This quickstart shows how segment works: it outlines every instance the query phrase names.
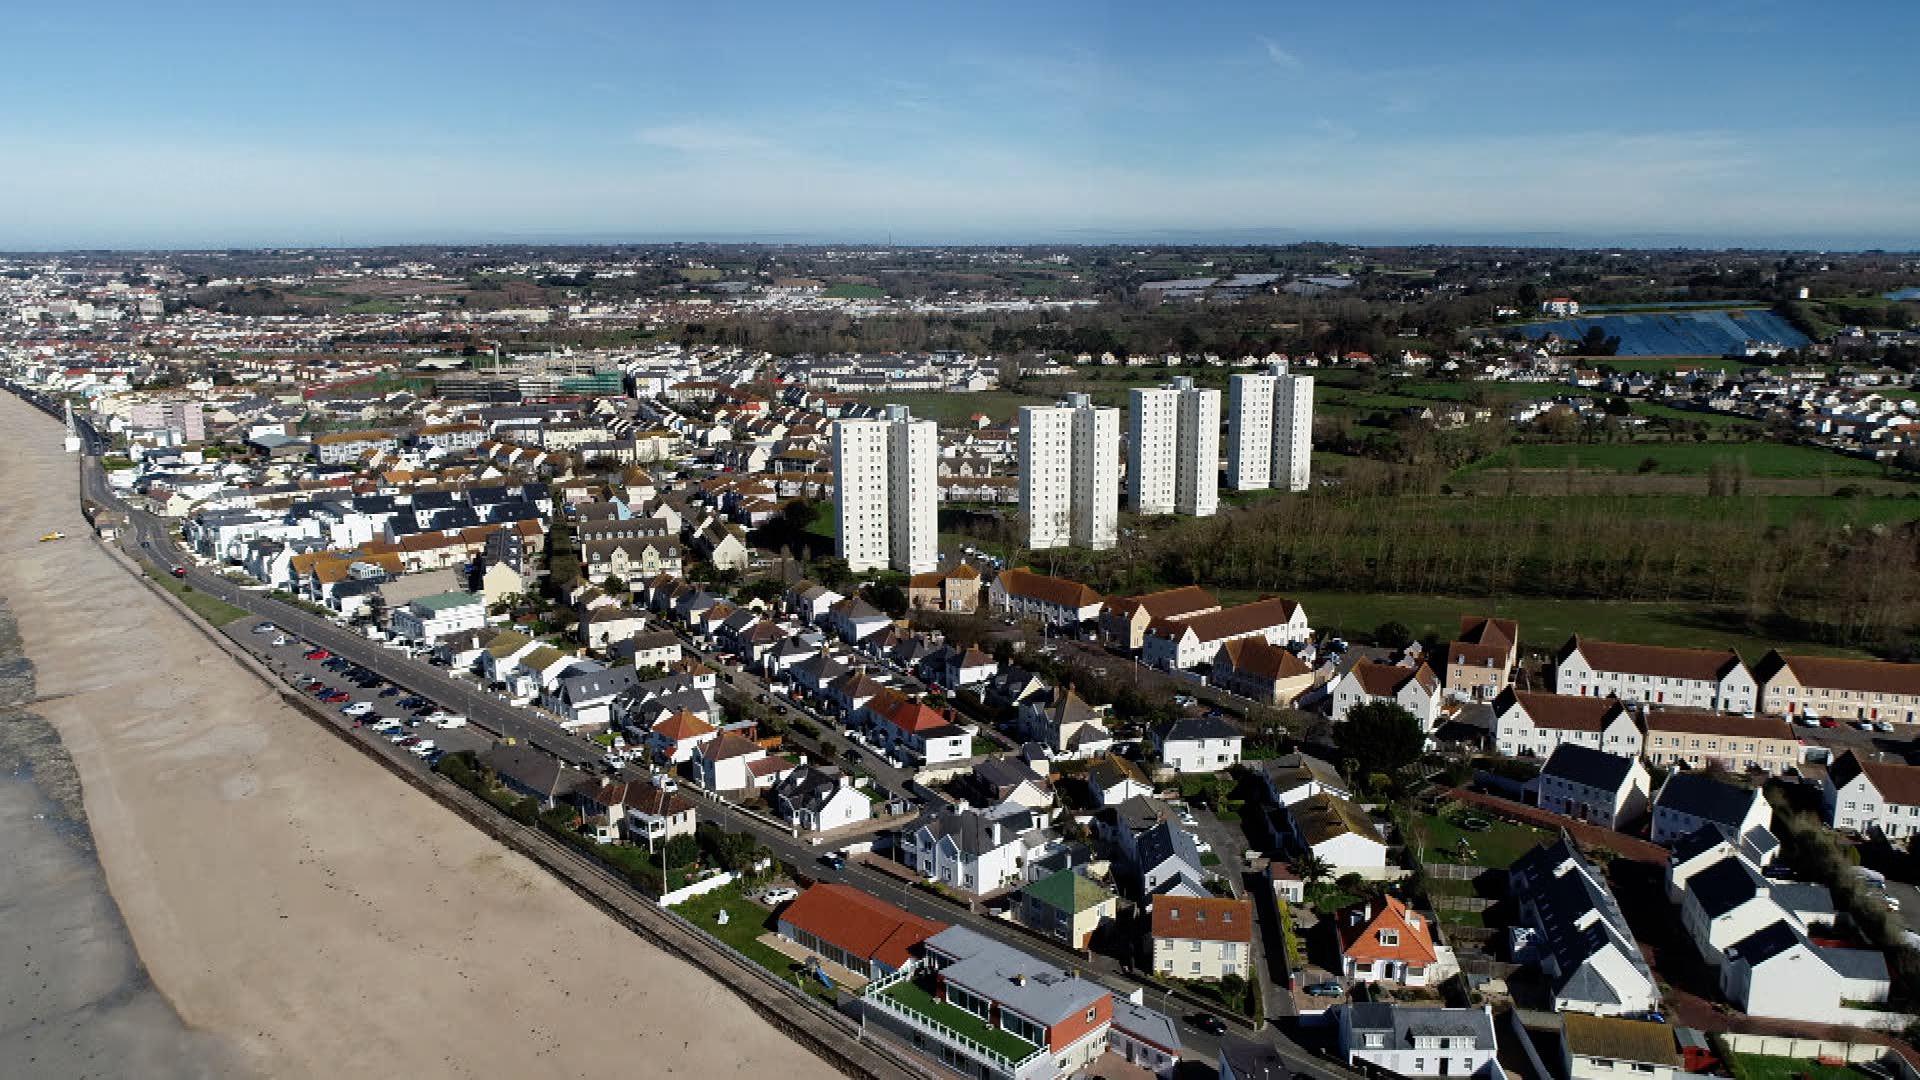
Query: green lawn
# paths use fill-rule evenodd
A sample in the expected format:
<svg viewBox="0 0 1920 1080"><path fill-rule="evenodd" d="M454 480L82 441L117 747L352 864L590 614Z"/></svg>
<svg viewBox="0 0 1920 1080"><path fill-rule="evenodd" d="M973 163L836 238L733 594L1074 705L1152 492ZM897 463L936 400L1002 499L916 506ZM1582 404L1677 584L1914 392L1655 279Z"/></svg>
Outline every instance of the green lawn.
<svg viewBox="0 0 1920 1080"><path fill-rule="evenodd" d="M204 620L217 627L247 615L247 611L199 591L167 574L147 569L147 576L180 599L187 607Z"/></svg>
<svg viewBox="0 0 1920 1080"><path fill-rule="evenodd" d="M1594 638L1644 644L1708 648L1736 648L1752 662L1783 641L1724 628L1716 610L1683 603L1634 603L1523 597L1497 599L1365 593L1293 592L1286 594L1301 603L1315 628L1333 627L1347 634L1366 634L1387 621L1399 621L1420 637L1435 634L1443 641L1453 639L1462 614L1490 614L1519 620L1523 648L1554 649L1576 632ZM1865 657L1866 652L1793 641L1794 651L1824 655ZM1254 591L1219 590L1223 604L1255 599Z"/></svg>
<svg viewBox="0 0 1920 1080"><path fill-rule="evenodd" d="M1744 464L1749 474L1756 477L1881 476L1886 472L1880 464L1815 448L1777 443L1668 443L1648 442L1615 444L1518 444L1472 465L1467 469L1506 468L1510 454L1517 468L1559 470L1571 467L1580 470L1629 474L1638 473L1649 460L1655 463L1650 472L1667 475L1704 475L1715 463Z"/></svg>
<svg viewBox="0 0 1920 1080"><path fill-rule="evenodd" d="M883 991L886 996L915 1011L936 1020L951 1029L984 1045L1016 1063L1033 1054L1038 1047L1011 1033L991 1026L972 1013L936 1000L923 988L911 980L905 980Z"/></svg>
<svg viewBox="0 0 1920 1080"><path fill-rule="evenodd" d="M968 426L973 414L985 414L997 423L1010 422L1022 405L1051 405L1057 400L1052 396L996 390L967 393L943 392L914 392L859 396L858 400L881 404L898 404L908 406L915 417L935 420L944 426Z"/></svg>
<svg viewBox="0 0 1920 1080"><path fill-rule="evenodd" d="M1545 831L1511 823L1456 803L1443 804L1438 814L1409 816L1410 842L1422 842L1422 858L1429 862L1466 863L1504 870L1538 844L1551 838ZM1472 832L1460 827L1459 822L1468 815L1477 815L1490 823L1486 831ZM1458 846L1463 840L1471 844L1474 853L1471 858L1464 856Z"/></svg>
<svg viewBox="0 0 1920 1080"><path fill-rule="evenodd" d="M824 295L831 298L866 299L882 298L886 295L883 289L872 285L848 283L838 283L825 288Z"/></svg>
<svg viewBox="0 0 1920 1080"><path fill-rule="evenodd" d="M759 941L759 937L770 929L769 911L742 895L737 885L731 884L706 894L690 898L677 905L673 909L696 926L726 943L749 959L788 981L794 980L795 961ZM718 924L718 913L723 910L729 913L727 925Z"/></svg>
<svg viewBox="0 0 1920 1080"><path fill-rule="evenodd" d="M1834 1066L1822 1064L1814 1060L1762 1055L1733 1053L1729 1064L1737 1080L1794 1080L1800 1076L1810 1080L1859 1080L1862 1075L1848 1066Z"/></svg>

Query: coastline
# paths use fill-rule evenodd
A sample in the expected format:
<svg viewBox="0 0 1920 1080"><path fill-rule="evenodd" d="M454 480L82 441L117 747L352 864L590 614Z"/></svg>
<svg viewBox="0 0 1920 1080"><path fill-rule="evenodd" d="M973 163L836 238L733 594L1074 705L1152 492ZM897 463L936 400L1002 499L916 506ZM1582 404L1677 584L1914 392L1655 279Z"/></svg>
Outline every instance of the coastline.
<svg viewBox="0 0 1920 1080"><path fill-rule="evenodd" d="M138 954L185 1024L229 1041L241 1070L277 1075L522 1075L536 1071L573 1075L717 1073L775 1068L797 1078L835 1073L743 1006L718 981L640 941L538 870L314 727L224 654L210 653L167 606L99 549L79 515L73 459L60 453L57 426L9 395L0 395L0 424L25 436L0 445L0 499L12 509L0 523L0 594L13 600L45 714L72 756L104 873ZM71 539L41 546L38 534L57 527Z"/></svg>

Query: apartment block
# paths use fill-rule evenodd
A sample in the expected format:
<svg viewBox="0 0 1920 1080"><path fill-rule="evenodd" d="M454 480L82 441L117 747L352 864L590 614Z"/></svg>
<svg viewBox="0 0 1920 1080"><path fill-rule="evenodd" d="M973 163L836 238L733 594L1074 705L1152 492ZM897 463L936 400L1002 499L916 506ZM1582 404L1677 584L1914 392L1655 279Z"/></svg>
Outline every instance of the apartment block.
<svg viewBox="0 0 1920 1080"><path fill-rule="evenodd" d="M834 425L833 458L837 515L836 534L838 553L855 573L887 567L908 574L931 573L937 566L938 431L934 421L912 419L906 406L887 406L886 418L840 420Z"/></svg>
<svg viewBox="0 0 1920 1080"><path fill-rule="evenodd" d="M1218 505L1219 391L1194 387L1192 378L1181 377L1160 388L1134 388L1131 392L1128 467L1129 503L1137 513L1211 516Z"/></svg>
<svg viewBox="0 0 1920 1080"><path fill-rule="evenodd" d="M1313 397L1313 376L1289 374L1284 363L1275 363L1268 374L1235 374L1230 383L1228 454L1228 484L1235 491L1277 488L1298 492L1306 490L1310 482Z"/></svg>
<svg viewBox="0 0 1920 1080"><path fill-rule="evenodd" d="M1038 550L1070 545L1104 550L1116 543L1119 496L1119 409L1094 407L1086 394L1071 394L1061 406L1024 406L1020 412L1019 457L1021 473L1020 504L1027 528L1026 548Z"/></svg>

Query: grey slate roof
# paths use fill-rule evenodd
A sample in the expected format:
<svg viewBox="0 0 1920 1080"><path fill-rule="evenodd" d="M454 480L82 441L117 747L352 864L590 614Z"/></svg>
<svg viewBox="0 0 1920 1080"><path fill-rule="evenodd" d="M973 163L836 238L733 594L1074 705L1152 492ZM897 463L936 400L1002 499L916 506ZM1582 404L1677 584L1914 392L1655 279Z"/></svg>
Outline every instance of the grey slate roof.
<svg viewBox="0 0 1920 1080"><path fill-rule="evenodd" d="M1663 786L1654 803L1655 810L1665 809L1734 827L1738 826L1759 794L1757 790L1725 782L1703 772L1675 771Z"/></svg>
<svg viewBox="0 0 1920 1080"><path fill-rule="evenodd" d="M1575 744L1562 742L1555 747L1541 771L1541 778L1554 777L1579 785L1610 792L1618 792L1626 780L1636 760Z"/></svg>

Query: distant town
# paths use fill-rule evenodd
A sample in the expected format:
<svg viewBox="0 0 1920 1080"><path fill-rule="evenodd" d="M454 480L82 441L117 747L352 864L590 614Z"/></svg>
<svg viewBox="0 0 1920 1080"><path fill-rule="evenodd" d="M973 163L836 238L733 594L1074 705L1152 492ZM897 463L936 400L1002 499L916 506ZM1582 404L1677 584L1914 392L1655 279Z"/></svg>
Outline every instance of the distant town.
<svg viewBox="0 0 1920 1080"><path fill-rule="evenodd" d="M64 428L94 539L48 533L45 543L104 543L328 726L416 786L638 913L724 982L779 1003L847 1071L1024 1080L1095 1076L1588 1080L1732 1073L1775 1057L1916 1080L1904 1043L1920 1022L1920 330L1920 261L1889 255L1415 248L826 248L682 246L12 255L0 259L0 378Z"/></svg>

